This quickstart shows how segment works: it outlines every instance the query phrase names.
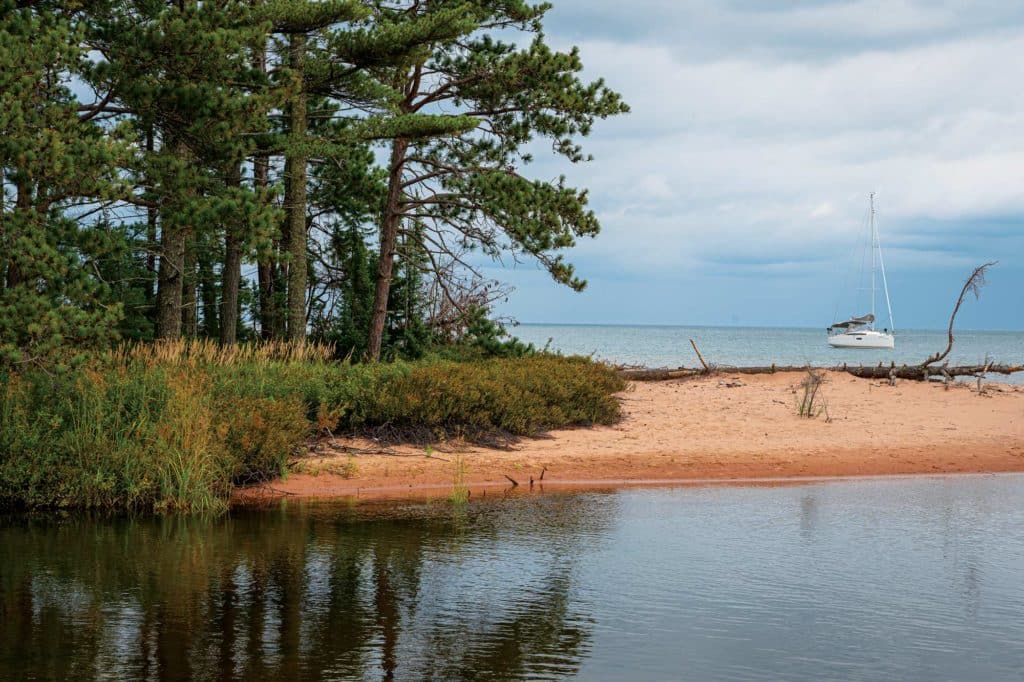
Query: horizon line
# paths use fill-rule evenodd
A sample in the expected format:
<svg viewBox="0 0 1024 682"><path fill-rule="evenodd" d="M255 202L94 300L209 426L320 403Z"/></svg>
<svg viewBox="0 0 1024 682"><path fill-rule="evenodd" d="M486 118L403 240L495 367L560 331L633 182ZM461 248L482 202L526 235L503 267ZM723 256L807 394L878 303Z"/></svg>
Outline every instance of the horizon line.
<svg viewBox="0 0 1024 682"><path fill-rule="evenodd" d="M551 326L574 327L620 327L624 328L633 327L707 328L767 329L774 329L825 330L826 326L784 325L733 324L694 324L672 323L616 323L594 322L557 322L515 321L512 326ZM1017 329L997 328L954 328L954 332L987 332L1010 333L1024 333L1024 328ZM936 328L924 327L906 327L894 330L897 335L902 331L947 332L947 327Z"/></svg>

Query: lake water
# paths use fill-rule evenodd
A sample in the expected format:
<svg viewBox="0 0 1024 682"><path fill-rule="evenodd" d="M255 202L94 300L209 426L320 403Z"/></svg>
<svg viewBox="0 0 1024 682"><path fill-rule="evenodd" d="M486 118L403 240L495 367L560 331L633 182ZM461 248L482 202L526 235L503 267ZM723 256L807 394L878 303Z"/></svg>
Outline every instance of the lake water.
<svg viewBox="0 0 1024 682"><path fill-rule="evenodd" d="M724 366L763 365L832 366L844 363L874 365L879 363L916 364L944 349L947 342L946 330L902 330L897 333L895 350L836 349L827 345L825 329L787 328L576 325L546 325L522 324L511 330L515 336L540 348L549 343L551 348L570 354L590 355L616 363L657 367L700 366L689 342L692 337L708 362ZM951 364L985 364L987 358L1010 364L1024 364L1024 332L956 331L954 349L950 356Z"/></svg>
<svg viewBox="0 0 1024 682"><path fill-rule="evenodd" d="M654 680L685 679L770 680L1020 680L1024 674L1024 475L830 482L776 487L708 487L622 490L573 494L528 493L454 509L440 502L385 508L306 504L205 519L192 517L96 519L45 515L0 517L0 679L359 679L430 680L517 679Z"/></svg>

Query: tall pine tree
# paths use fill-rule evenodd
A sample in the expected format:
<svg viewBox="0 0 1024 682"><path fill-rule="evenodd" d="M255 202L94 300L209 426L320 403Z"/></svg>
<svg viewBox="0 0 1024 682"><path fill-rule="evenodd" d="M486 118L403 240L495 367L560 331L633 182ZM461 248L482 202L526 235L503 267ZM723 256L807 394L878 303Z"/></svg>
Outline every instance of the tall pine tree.
<svg viewBox="0 0 1024 682"><path fill-rule="evenodd" d="M599 223L587 206L587 193L567 186L563 178L553 183L529 179L520 169L532 159L524 148L537 137L550 138L554 152L575 163L587 160L574 138L588 134L595 119L629 111L618 95L600 81L585 83L578 78L583 65L576 49L564 54L552 50L542 41L542 19L550 5L533 5L517 0L440 0L379 6L385 21L397 24L457 9L474 18L476 29L461 40L438 40L412 64L378 70L378 77L404 93L398 107L403 114L451 115L474 120L476 131L456 137L396 138L391 144L388 194L381 223L375 301L368 341L368 355L375 360L380 356L398 239L403 224L416 224L423 251L430 257L437 277L445 276L439 259L461 257L461 249L479 248L489 256L524 253L537 259L558 282L579 290L585 285L558 253L574 244L577 237L597 235ZM513 31L535 36L525 49L497 40L492 34Z"/></svg>
<svg viewBox="0 0 1024 682"><path fill-rule="evenodd" d="M104 345L113 338L123 307L108 300L103 283L94 276L97 260L116 247L116 235L81 229L77 219L118 193L117 162L123 150L94 120L93 112L75 98L69 84L84 60L82 41L84 32L79 16L46 3L16 3L11 0L0 0L0 363L44 362L63 352Z"/></svg>

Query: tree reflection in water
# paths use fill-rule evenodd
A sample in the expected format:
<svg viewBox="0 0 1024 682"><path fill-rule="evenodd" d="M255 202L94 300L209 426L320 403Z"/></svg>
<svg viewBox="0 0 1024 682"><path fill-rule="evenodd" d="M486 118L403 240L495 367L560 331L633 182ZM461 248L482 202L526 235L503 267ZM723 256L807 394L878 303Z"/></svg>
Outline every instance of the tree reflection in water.
<svg viewBox="0 0 1024 682"><path fill-rule="evenodd" d="M589 645L592 622L573 595L579 542L598 542L614 513L614 496L583 504L571 497L538 496L506 503L475 504L458 514L438 505L402 509L403 518L369 518L359 509L318 506L234 514L223 518L96 519L77 516L0 517L0 679L178 678L267 679L461 679L559 676L576 670Z"/></svg>

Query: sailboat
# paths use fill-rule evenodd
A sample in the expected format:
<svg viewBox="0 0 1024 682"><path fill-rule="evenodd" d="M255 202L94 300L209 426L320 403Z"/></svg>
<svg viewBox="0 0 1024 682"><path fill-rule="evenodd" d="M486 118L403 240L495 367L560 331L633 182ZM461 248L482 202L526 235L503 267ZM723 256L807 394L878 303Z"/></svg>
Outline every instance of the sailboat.
<svg viewBox="0 0 1024 682"><path fill-rule="evenodd" d="M829 346L840 348L895 349L895 338L892 311L887 284L885 270L875 217L874 193L870 193L870 216L869 220L871 263L871 309L869 313L858 316L853 316L844 321L833 323L827 330ZM875 327L876 317L875 313L876 283L879 270L889 318L889 326L878 332Z"/></svg>

